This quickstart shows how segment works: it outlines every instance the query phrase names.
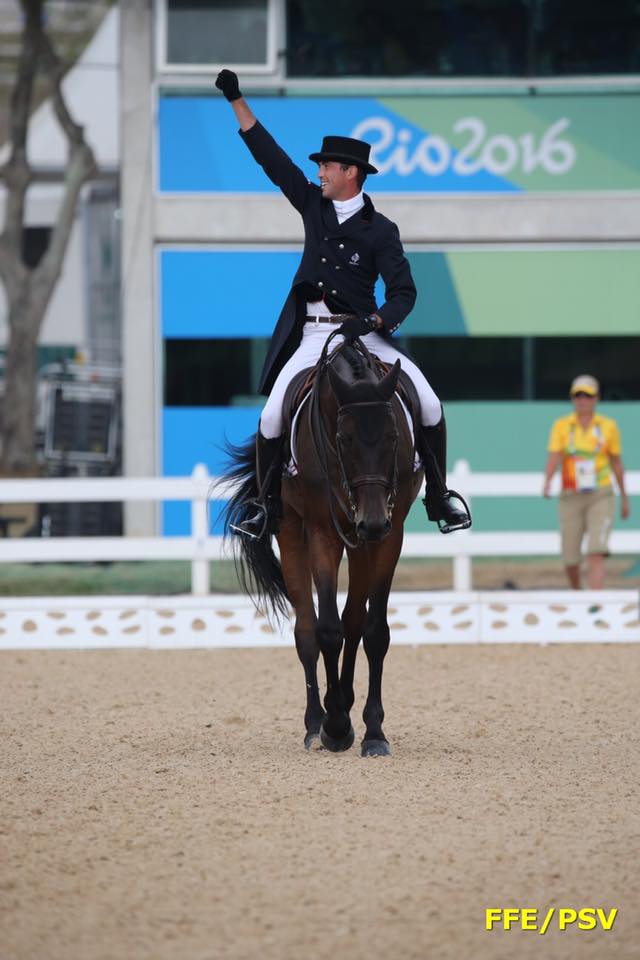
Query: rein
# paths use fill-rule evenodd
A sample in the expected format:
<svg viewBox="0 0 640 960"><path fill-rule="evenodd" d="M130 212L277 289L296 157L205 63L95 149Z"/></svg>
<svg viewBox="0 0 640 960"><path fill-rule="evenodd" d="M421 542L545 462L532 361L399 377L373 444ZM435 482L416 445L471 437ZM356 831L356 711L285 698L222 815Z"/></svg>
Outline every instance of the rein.
<svg viewBox="0 0 640 960"><path fill-rule="evenodd" d="M353 542L343 533L335 511L334 500L337 500L339 506L350 524L352 523L356 508L352 493L353 489L368 484L379 484L389 491L387 500L389 512L393 510L397 488L397 457L394 455L394 474L391 481L381 474L366 474L349 481L347 477L340 449L340 434L338 429L336 436L337 446L333 444L324 425L320 408L320 392L322 379L331 360L328 356L328 350L331 340L338 334L337 330L330 334L325 343L317 365L317 373L311 393L309 407L309 426L314 449L325 475L330 513L334 528L344 545L354 550L360 545L357 536ZM348 503L333 489L330 478L328 450L335 455L340 471L342 483ZM338 419L342 412L354 408L373 407L392 410L391 402L379 401L363 401L338 406ZM372 365L373 359L367 348L362 342L358 342L358 347L367 361Z"/></svg>

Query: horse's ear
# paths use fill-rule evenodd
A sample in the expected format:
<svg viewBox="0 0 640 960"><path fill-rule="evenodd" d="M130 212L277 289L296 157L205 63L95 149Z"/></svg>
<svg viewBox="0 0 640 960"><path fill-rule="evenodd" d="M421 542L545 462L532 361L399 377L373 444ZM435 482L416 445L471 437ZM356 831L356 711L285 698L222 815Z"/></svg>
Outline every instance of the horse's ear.
<svg viewBox="0 0 640 960"><path fill-rule="evenodd" d="M394 364L390 371L377 383L377 391L383 401L390 401L396 388L398 381L401 366L399 358Z"/></svg>
<svg viewBox="0 0 640 960"><path fill-rule="evenodd" d="M327 367L330 385L339 405L347 404L351 398L351 393L349 385L334 368L333 364L329 364Z"/></svg>

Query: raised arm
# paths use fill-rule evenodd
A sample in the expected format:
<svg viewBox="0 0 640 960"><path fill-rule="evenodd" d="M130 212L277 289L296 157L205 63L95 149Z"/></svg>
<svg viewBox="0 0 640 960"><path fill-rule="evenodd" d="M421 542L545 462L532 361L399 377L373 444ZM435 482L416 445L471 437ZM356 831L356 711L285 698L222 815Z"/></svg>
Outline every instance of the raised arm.
<svg viewBox="0 0 640 960"><path fill-rule="evenodd" d="M278 187L297 210L302 211L310 190L320 189L310 183L308 179L256 118L239 89L238 78L234 72L224 68L219 74L215 84L222 92L231 105L239 124L242 138L256 161L260 164L271 181Z"/></svg>
<svg viewBox="0 0 640 960"><path fill-rule="evenodd" d="M241 131L245 132L251 129L257 121L255 116L241 93L237 75L233 72L227 69L223 69L219 74L215 83L216 87L221 90L227 100L229 101L238 121Z"/></svg>

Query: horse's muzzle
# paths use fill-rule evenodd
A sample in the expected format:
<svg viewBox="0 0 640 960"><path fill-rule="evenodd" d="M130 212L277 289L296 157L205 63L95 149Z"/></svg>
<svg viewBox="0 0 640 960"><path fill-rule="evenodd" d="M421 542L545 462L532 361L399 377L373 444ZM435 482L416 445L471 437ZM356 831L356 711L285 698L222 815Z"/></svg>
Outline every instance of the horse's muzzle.
<svg viewBox="0 0 640 960"><path fill-rule="evenodd" d="M363 520L357 523L356 527L356 531L358 539L364 542L378 542L384 540L391 530L391 522L388 518L382 521L369 521Z"/></svg>

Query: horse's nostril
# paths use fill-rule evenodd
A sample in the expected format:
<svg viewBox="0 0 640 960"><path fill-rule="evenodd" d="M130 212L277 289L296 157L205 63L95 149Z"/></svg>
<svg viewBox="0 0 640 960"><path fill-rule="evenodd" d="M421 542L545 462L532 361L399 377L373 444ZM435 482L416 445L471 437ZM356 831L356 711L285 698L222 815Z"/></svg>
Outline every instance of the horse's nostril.
<svg viewBox="0 0 640 960"><path fill-rule="evenodd" d="M379 541L385 538L391 530L391 522L387 519L381 522L362 521L357 524L356 529L357 535L360 540L371 542Z"/></svg>

